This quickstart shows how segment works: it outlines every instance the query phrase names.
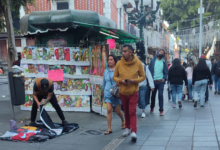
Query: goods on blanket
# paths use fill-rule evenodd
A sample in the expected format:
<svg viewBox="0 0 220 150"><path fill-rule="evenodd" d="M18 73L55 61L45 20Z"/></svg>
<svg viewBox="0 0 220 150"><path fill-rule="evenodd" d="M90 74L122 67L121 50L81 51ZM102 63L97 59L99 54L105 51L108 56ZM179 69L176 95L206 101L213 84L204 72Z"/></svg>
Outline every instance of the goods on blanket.
<svg viewBox="0 0 220 150"><path fill-rule="evenodd" d="M0 138L2 140L6 140L10 141L14 140L19 141L40 142L55 138L62 135L69 133L79 128L78 124L72 123L73 124L62 125L64 124L53 123L50 117L44 108L43 104L42 106L41 104L40 111L40 117L41 121L35 122L37 123L33 126L27 126L21 127L17 129L13 128L12 130L8 131L3 135Z"/></svg>

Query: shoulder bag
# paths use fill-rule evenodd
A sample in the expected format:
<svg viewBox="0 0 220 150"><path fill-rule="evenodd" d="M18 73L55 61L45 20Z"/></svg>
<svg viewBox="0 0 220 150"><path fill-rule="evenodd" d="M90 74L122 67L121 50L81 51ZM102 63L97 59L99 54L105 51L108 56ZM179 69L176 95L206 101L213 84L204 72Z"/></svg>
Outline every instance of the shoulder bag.
<svg viewBox="0 0 220 150"><path fill-rule="evenodd" d="M111 84L113 87L112 88L110 91L110 92L112 96L112 97L119 98L120 94L119 93L119 87L118 86L114 86L113 85L112 80L110 74L110 69L108 70L109 72L109 76Z"/></svg>

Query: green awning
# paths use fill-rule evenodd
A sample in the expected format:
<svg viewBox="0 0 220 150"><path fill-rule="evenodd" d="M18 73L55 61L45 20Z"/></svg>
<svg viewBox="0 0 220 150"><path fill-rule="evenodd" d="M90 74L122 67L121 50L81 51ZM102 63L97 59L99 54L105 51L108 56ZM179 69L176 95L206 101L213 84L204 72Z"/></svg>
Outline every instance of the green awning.
<svg viewBox="0 0 220 150"><path fill-rule="evenodd" d="M89 29L91 28L92 30L113 38L118 38L121 40L131 39L135 40L139 40L141 39L128 33L120 29L117 29L116 23L112 20L109 19L104 16L100 15L96 12L95 11L75 10L60 10L58 11L44 11L32 12L31 14L23 16L20 21L21 33L22 35L26 35L30 34L31 35L39 33L46 33L49 31L67 31L68 29L82 27Z"/></svg>

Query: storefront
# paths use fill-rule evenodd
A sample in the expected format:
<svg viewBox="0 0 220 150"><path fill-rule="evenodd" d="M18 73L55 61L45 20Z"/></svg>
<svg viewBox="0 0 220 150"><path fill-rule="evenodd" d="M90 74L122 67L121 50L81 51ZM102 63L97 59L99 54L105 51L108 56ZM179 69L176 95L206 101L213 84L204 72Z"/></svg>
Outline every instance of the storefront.
<svg viewBox="0 0 220 150"><path fill-rule="evenodd" d="M24 47L22 53L21 67L23 67L25 72L26 103L20 108L23 110L31 110L33 99L32 95L35 78L42 77L48 77L48 70L63 70L64 79L61 81L54 82L55 91L59 104L63 111L77 111L90 112L91 110L101 114L106 115L106 107L101 96L102 88L102 78L104 71L107 67L107 56L112 53L120 57L123 44L128 43L132 44L138 42L139 38L129 34L122 30L116 28L115 22L104 17L93 11L69 10L64 10L60 11L33 12L29 15L24 16L21 20L21 32L23 36L34 38L36 41L36 46ZM47 104L46 109L52 111L54 110L50 104Z"/></svg>

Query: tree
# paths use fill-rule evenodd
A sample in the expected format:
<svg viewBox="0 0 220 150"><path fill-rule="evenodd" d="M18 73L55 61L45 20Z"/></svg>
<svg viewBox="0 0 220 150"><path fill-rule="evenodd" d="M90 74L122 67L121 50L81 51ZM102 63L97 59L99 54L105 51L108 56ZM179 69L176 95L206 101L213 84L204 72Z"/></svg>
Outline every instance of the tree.
<svg viewBox="0 0 220 150"><path fill-rule="evenodd" d="M5 27L6 27L7 31L8 45L8 70L10 70L13 63L15 59L16 53L15 41L14 30L12 22L12 16L11 11L13 11L19 14L20 7L23 6L25 7L27 4L28 3L33 4L34 2L34 0L0 0L0 30Z"/></svg>
<svg viewBox="0 0 220 150"><path fill-rule="evenodd" d="M188 20L196 18L199 18L198 9L200 6L200 0L162 0L161 5L161 7L163 11L163 18L171 24L172 25L168 28L171 29L176 29L178 24L179 29L187 27L191 27L199 23L200 19L193 20L189 21L182 21L184 20ZM203 0L203 5L205 8L205 12L204 17L212 15L216 15L212 17L212 20L219 19L220 17L220 1L218 0ZM204 23L211 21L210 18L206 18L205 20L204 18Z"/></svg>

